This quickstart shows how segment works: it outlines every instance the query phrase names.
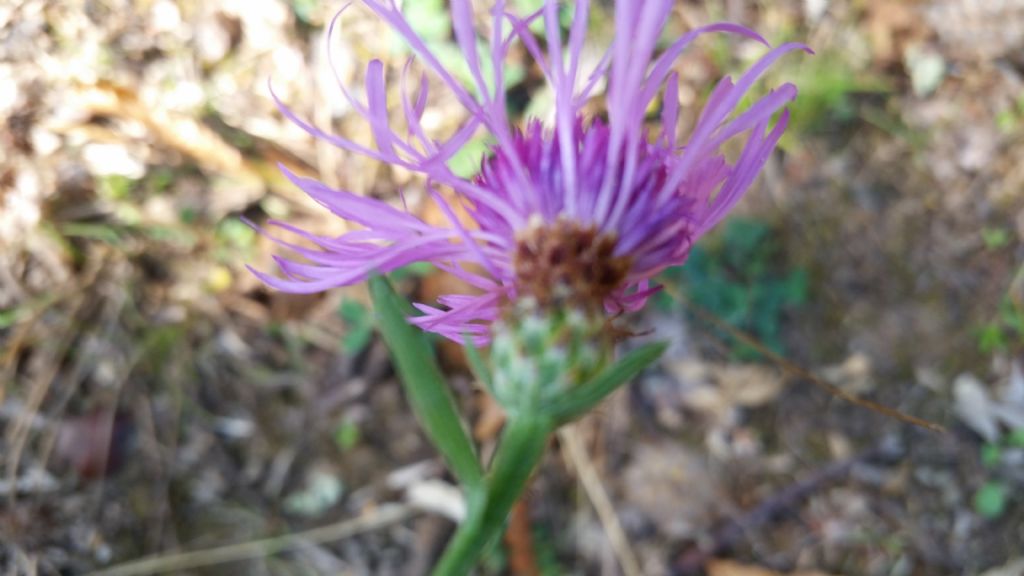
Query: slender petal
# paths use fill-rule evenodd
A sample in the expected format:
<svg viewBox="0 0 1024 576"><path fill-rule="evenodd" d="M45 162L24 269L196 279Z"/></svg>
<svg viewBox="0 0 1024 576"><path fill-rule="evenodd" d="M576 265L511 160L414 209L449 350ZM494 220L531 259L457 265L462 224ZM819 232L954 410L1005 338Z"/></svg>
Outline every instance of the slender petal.
<svg viewBox="0 0 1024 576"><path fill-rule="evenodd" d="M537 11L521 16L506 11L506 0L495 1L487 36L477 33L472 0L450 0L453 37L470 73L472 87L464 87L417 34L393 0L359 0L392 27L416 55L400 70L398 90L388 91L388 71L382 60L371 60L365 68L365 103L358 100L338 77L338 87L374 136L372 148L312 126L275 98L283 115L313 136L344 150L423 175L425 190L447 219L446 226L432 225L398 207L301 177L283 168L284 175L318 203L358 228L337 237L323 237L279 221L267 224L300 238L304 245L270 236L299 259L275 257L281 276L252 271L275 290L308 293L364 281L371 275L423 260L467 283L469 293L440 295L436 304L415 304L422 315L409 320L415 325L459 342L487 343L493 321L509 313L511 300L530 297L547 305L586 307L610 315L639 310L658 289L652 278L667 267L684 263L694 242L722 220L750 187L781 138L789 119L785 107L798 96L796 87L785 82L741 111L736 108L767 69L785 54L809 48L795 42L772 48L736 81L726 77L715 86L689 137L679 137L679 75L674 66L685 50L704 33L719 32L769 45L759 34L736 24L720 23L694 29L671 42L658 54L657 45L673 5L673 0L615 0L615 38L593 70L582 70L592 0L577 0L567 35L562 28L560 1L545 0ZM514 126L507 113L505 67L515 49L533 59L555 95L551 130L536 118ZM435 139L421 123L430 99L427 74L410 77L414 59L466 110L468 120L446 138ZM475 178L460 179L446 165L456 153L481 132L493 143ZM583 104L606 86L607 120L584 117ZM644 116L659 93L663 100L660 132L647 130ZM730 161L721 150L734 140L740 156ZM529 29L534 22L544 23L540 39ZM331 23L330 32L338 28L347 4ZM388 100L397 94L395 118ZM404 127L393 126L394 118L404 119Z"/></svg>

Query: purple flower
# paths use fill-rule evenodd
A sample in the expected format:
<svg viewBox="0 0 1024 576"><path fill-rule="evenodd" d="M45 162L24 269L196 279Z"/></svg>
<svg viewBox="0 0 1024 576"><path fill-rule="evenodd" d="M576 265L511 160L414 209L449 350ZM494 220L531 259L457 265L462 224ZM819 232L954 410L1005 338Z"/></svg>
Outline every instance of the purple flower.
<svg viewBox="0 0 1024 576"><path fill-rule="evenodd" d="M486 54L474 29L471 0L451 0L454 34L475 84L475 94L464 87L419 38L393 0L362 0L405 39L427 70L438 76L470 116L450 138L438 142L427 135L420 122L429 95L426 77L410 88L408 64L399 79L404 127L391 126L384 63L375 59L366 66L365 105L345 90L345 95L373 131L375 149L311 127L278 101L282 113L313 135L344 149L424 175L426 190L450 220L447 228L430 225L406 211L284 171L297 186L337 215L363 228L337 237L319 237L281 222L271 222L316 244L315 250L277 240L303 257L304 262L275 257L284 278L253 271L269 286L288 292L308 293L361 282L376 272L385 273L414 262L427 261L477 287L476 293L443 295L436 306L416 304L423 314L410 322L460 342L468 334L481 344L490 340L490 326L510 301L531 296L543 305L573 305L607 314L639 309L656 290L650 279L667 267L683 263L694 241L720 221L756 178L786 127L788 115L782 108L798 93L794 85L785 83L740 113L735 110L757 78L781 56L806 46L792 42L770 50L736 82L726 77L717 84L687 141L676 140L679 77L671 65L694 39L706 32L729 32L768 44L755 32L731 23L714 24L688 32L656 55L656 44L674 0L616 0L615 39L594 71L580 69L591 1L578 0L567 38L562 38L557 0L547 0L539 11L521 18L506 11L502 0L493 8ZM548 129L535 119L519 129L508 118L503 70L512 45L518 41L542 69L555 94L553 127ZM494 142L477 178L460 179L445 164L482 128ZM581 110L603 79L607 79L607 121L585 117ZM645 113L662 92L661 134L650 134L644 125ZM720 149L730 139L743 139L738 157L730 162ZM544 22L546 54L528 28L538 19ZM456 215L456 207L471 216L472 224L464 224ZM441 195L442 188L453 192L455 207Z"/></svg>

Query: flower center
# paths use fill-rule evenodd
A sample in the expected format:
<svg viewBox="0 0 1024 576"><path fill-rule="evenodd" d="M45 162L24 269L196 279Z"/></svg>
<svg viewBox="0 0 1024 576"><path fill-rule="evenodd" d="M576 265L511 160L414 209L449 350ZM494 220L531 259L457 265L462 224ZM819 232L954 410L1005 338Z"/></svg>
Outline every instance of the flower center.
<svg viewBox="0 0 1024 576"><path fill-rule="evenodd" d="M522 294L534 296L541 306L570 304L594 311L602 309L605 299L622 285L632 264L631 257L614 255L617 238L609 234L600 234L595 226L584 226L560 217L555 223L546 223L533 219L529 226L518 234L514 259L514 271Z"/></svg>

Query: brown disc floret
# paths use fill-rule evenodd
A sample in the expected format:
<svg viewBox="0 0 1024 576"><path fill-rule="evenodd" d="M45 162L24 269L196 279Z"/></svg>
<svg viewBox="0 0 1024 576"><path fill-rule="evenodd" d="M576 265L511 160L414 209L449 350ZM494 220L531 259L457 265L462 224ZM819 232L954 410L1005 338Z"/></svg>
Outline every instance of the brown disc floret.
<svg viewBox="0 0 1024 576"><path fill-rule="evenodd" d="M522 295L534 296L541 306L562 305L576 305L591 311L598 311L603 307L605 299L623 284L631 265L630 257L615 256L616 236L609 234L601 234L595 226L586 225L560 218L552 223L533 222L518 234L514 259L514 267L518 285Z"/></svg>

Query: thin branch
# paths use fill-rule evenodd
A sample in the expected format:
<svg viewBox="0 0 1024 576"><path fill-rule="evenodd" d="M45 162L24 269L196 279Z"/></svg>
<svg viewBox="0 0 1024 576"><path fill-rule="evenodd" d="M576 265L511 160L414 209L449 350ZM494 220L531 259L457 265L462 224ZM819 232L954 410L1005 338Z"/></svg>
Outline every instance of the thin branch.
<svg viewBox="0 0 1024 576"><path fill-rule="evenodd" d="M677 576L687 576L703 573L707 562L730 551L748 539L749 535L790 514L795 514L803 502L820 490L847 477L855 466L868 462L897 462L903 455L903 446L885 442L879 445L855 456L829 463L815 470L805 477L771 494L758 505L739 516L731 519L711 533L710 544L702 548L693 548L681 554L675 562L671 573Z"/></svg>
<svg viewBox="0 0 1024 576"><path fill-rule="evenodd" d="M576 424L563 426L558 432L558 437L579 477L581 483L599 518L625 576L639 576L643 574L636 556L634 552L595 467L584 449Z"/></svg>
<svg viewBox="0 0 1024 576"><path fill-rule="evenodd" d="M687 300L679 291L677 287L665 284L665 289L672 297L684 305L702 320L722 330L741 342L749 346L791 375L809 382L832 395L851 403L887 416L934 432L943 433L948 432L945 427L921 418L906 414L888 406L858 397L826 381L795 363L772 351L752 336L722 320L714 314Z"/></svg>
<svg viewBox="0 0 1024 576"><path fill-rule="evenodd" d="M219 564L269 556L299 549L315 544L320 544L345 539L363 533L380 529L411 518L419 512L415 509L406 505L390 504L381 506L373 512L334 524L305 531L215 548L147 558L118 565L91 573L91 576L138 576L182 571Z"/></svg>
<svg viewBox="0 0 1024 576"><path fill-rule="evenodd" d="M541 572L538 566L536 554L534 547L529 514L528 497L528 491L524 491L512 511L504 538L508 555L508 565L510 573L516 576L540 576Z"/></svg>

